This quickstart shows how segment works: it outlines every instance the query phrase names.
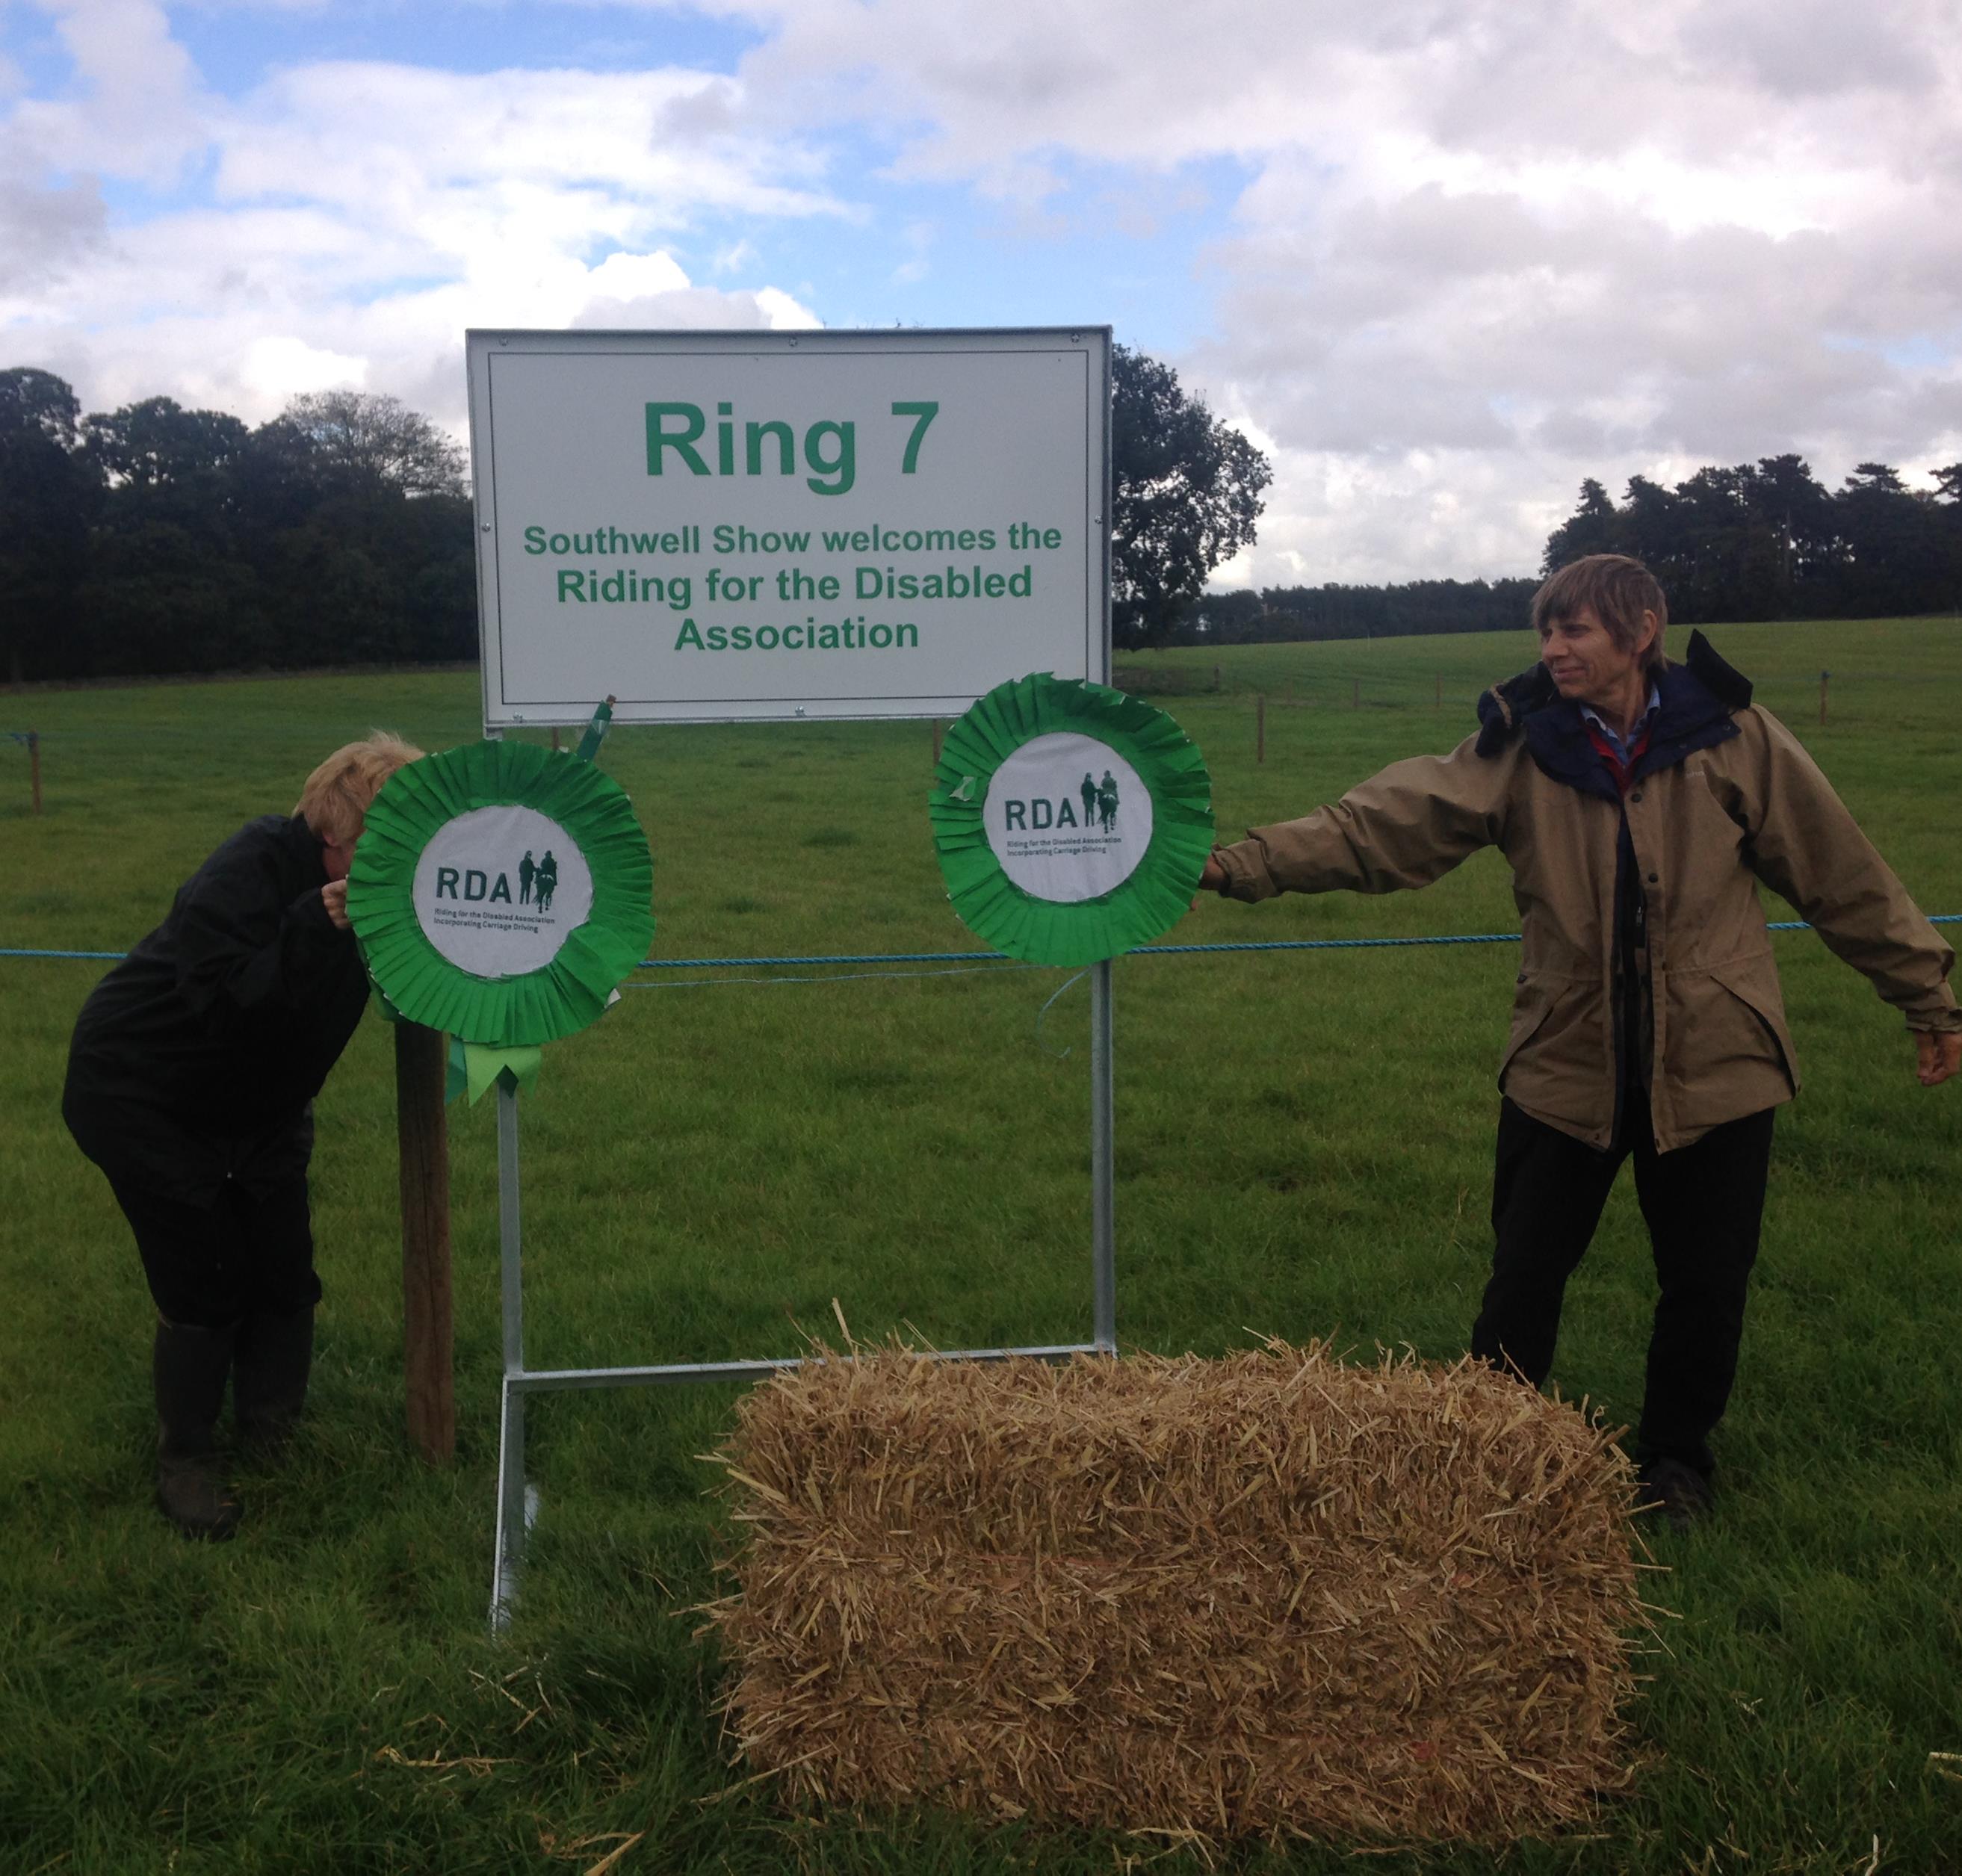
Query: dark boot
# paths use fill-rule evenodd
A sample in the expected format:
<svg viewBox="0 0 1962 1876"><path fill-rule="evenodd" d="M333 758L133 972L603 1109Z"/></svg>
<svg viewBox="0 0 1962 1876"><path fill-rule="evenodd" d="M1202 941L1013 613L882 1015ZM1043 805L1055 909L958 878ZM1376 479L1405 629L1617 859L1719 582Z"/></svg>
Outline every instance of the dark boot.
<svg viewBox="0 0 1962 1876"><path fill-rule="evenodd" d="M156 1491L159 1509L187 1536L212 1541L230 1537L238 1523L239 1506L224 1481L214 1439L237 1337L235 1328L215 1328L159 1322L154 1344L153 1379L159 1425Z"/></svg>
<svg viewBox="0 0 1962 1876"><path fill-rule="evenodd" d="M1663 1457L1651 1459L1641 1466L1638 1475L1641 1488L1638 1510L1659 1512L1673 1529L1683 1532L1709 1514L1714 1502L1714 1492L1709 1474L1676 1458Z"/></svg>
<svg viewBox="0 0 1962 1876"><path fill-rule="evenodd" d="M241 1445L252 1462L263 1465L277 1463L284 1456L303 1409L309 1379L313 1344L314 1310L311 1306L287 1315L254 1313L241 1325L233 1363L234 1406Z"/></svg>

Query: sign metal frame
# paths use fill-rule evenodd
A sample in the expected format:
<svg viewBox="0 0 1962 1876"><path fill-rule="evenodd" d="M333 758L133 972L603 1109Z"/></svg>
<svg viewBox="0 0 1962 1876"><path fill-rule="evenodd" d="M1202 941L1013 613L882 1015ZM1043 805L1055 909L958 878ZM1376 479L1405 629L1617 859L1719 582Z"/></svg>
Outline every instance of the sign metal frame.
<svg viewBox="0 0 1962 1876"><path fill-rule="evenodd" d="M515 570L537 551L519 545L530 512L519 492L534 479L519 460L540 443L536 414L519 398L526 368L570 370L582 360L628 372L633 360L670 361L681 373L726 365L736 391L743 374L808 359L917 368L922 360L1021 359L1027 362L1028 398L1052 420L1044 441L1066 436L1085 463L1081 512L1068 518L1081 534L1081 556L1050 563L1082 582L1082 615L1067 625L1052 616L1035 649L994 679L1047 668L1056 676L1095 679L1107 666L1110 327L1070 327L769 331L552 331L473 329L465 334L475 526L483 712L486 727L575 727L586 721L596 699L568 679L564 695L514 697L511 653L526 650L544 625L535 599L521 592ZM618 723L939 718L957 716L992 685L934 688L931 660L917 689L881 679L860 696L762 695L741 689L686 700L636 693L643 673L609 669L604 684ZM782 498L783 483L714 475L704 488L692 476L659 485L669 504L650 510L659 523L693 513L697 497L718 500L714 513L735 514L745 494ZM1082 360L1063 395L1037 383L1037 373L1075 356ZM988 488L984 494L1005 503L1004 526L1024 491ZM709 561L699 540L682 557L697 579ZM840 521L847 532L861 517L849 511L816 517ZM642 376L641 389L661 388L658 376ZM638 437L645 428L637 420L622 427ZM957 486L960 470L949 469L945 486Z"/></svg>
<svg viewBox="0 0 1962 1876"><path fill-rule="evenodd" d="M1086 542L1091 558L1082 669L1056 673L1110 682L1110 328L1088 324L1073 327L824 332L557 333L472 331L467 335L475 479L484 737L496 740L510 726L584 724L593 700L558 714L513 714L492 696L490 660L503 622L496 606L496 479L490 460L491 353L565 345L658 341L743 356L770 349L817 356L827 349L862 353L889 349L894 340L972 344L976 349L1036 349L1061 343L1088 347L1102 368L1094 374L1097 421L1085 493ZM523 1338L522 1240L517 1095L503 1076L496 1089L503 1364L490 1626L501 1633L515 1609L529 1530L538 1511L538 1493L525 1476L526 1401L535 1394L603 1388L761 1378L800 1365L800 1357L574 1369L533 1369L526 1366ZM1116 1356L1114 1174L1114 1116L1111 965L1107 959L1088 967L1091 1002L1091 1339L1085 1342L941 1351L936 1359L997 1361L1017 1356L1058 1360L1085 1353ZM957 715L997 682L1027 673L1004 670L972 693L895 700L909 707L852 710L781 700L782 708L648 715L616 702L614 718L621 722L794 721L821 717L887 720Z"/></svg>

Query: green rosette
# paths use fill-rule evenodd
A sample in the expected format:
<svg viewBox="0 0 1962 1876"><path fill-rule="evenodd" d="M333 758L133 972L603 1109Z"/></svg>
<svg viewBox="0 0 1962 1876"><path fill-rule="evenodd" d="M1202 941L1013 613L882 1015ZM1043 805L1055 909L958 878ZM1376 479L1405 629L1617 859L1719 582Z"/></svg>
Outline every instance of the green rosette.
<svg viewBox="0 0 1962 1876"><path fill-rule="evenodd" d="M621 982L646 957L653 932L651 861L647 842L624 791L592 765L526 743L487 740L420 759L393 775L371 805L350 874L347 910L378 988L404 1017L472 1044L523 1049L576 1034L602 1013ZM426 849L461 817L487 808L526 808L553 823L583 861L590 878L591 905L545 964L512 974L479 974L439 951L418 916L414 887Z"/></svg>
<svg viewBox="0 0 1962 1876"><path fill-rule="evenodd" d="M1187 911L1213 841L1209 778L1198 749L1166 714L1110 687L1040 673L1001 686L983 697L948 730L928 807L936 849L950 897L960 918L979 938L1009 956L1036 964L1075 967L1113 957L1162 935ZM991 842L983 813L997 770L1037 737L1078 736L1114 752L1133 769L1149 794L1152 820L1149 845L1122 883L1091 898L1050 899L1011 878Z"/></svg>

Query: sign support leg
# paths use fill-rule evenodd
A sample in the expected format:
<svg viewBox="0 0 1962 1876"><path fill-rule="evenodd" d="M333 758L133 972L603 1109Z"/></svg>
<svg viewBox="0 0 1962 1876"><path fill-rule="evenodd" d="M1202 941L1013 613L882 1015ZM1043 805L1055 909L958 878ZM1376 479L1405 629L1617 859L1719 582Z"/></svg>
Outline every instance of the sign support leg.
<svg viewBox="0 0 1962 1876"><path fill-rule="evenodd" d="M1114 1085L1111 965L1106 959L1091 967L1091 1075L1092 1079L1091 1149L1094 1312L1093 1340L1101 1352L1117 1353L1114 1216Z"/></svg>
<svg viewBox="0 0 1962 1876"><path fill-rule="evenodd" d="M516 1091L507 1077L500 1075L497 1088L503 1370L499 1457L496 1544L490 1619L495 1632L506 1627L513 1609L532 1507L525 1475L525 1395L512 1382L523 1371L520 1219Z"/></svg>

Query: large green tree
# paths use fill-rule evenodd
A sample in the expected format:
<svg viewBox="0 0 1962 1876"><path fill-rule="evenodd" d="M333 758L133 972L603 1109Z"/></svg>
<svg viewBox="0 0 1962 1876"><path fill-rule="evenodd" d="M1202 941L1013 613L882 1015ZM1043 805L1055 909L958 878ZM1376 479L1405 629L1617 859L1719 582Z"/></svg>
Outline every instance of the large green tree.
<svg viewBox="0 0 1962 1876"><path fill-rule="evenodd" d="M1861 463L1836 494L1822 487L1802 458L1788 452L1731 467L1704 466L1671 488L1640 475L1630 479L1623 503L1615 505L1596 480L1584 481L1577 510L1548 538L1544 567L1548 572L1584 553L1622 551L1644 560L1665 586L1673 615L1686 622L1906 614L1949 609L1962 602L1962 465L1935 471L1936 493L1912 491L1890 465Z"/></svg>
<svg viewBox="0 0 1962 1876"><path fill-rule="evenodd" d="M1622 519L1602 482L1590 477L1582 483L1579 503L1574 513L1548 536L1542 570L1548 575L1571 561L1593 554L1624 551Z"/></svg>
<svg viewBox="0 0 1962 1876"><path fill-rule="evenodd" d="M256 431L226 412L189 409L159 395L82 417L73 391L50 372L26 367L0 372L0 677L21 679L469 657L475 649L475 560L468 503L461 491L462 452L427 420L390 398L350 391L303 398Z"/></svg>
<svg viewBox="0 0 1962 1876"><path fill-rule="evenodd" d="M462 494L465 460L462 449L428 419L391 395L344 388L296 396L283 412L283 421L310 446L317 471L324 477L391 490L410 496Z"/></svg>
<svg viewBox="0 0 1962 1876"><path fill-rule="evenodd" d="M1203 398L1184 391L1172 367L1120 344L1113 351L1112 464L1114 494L1112 524L1113 634L1115 643L1126 648L1165 643L1202 591L1213 570L1253 541L1272 469L1267 459L1241 432L1213 417Z"/></svg>
<svg viewBox="0 0 1962 1876"><path fill-rule="evenodd" d="M87 565L89 527L100 494L99 475L80 447L79 405L72 388L58 376L37 368L18 367L0 372L0 655L9 682L42 674L51 654L73 634L75 592Z"/></svg>

